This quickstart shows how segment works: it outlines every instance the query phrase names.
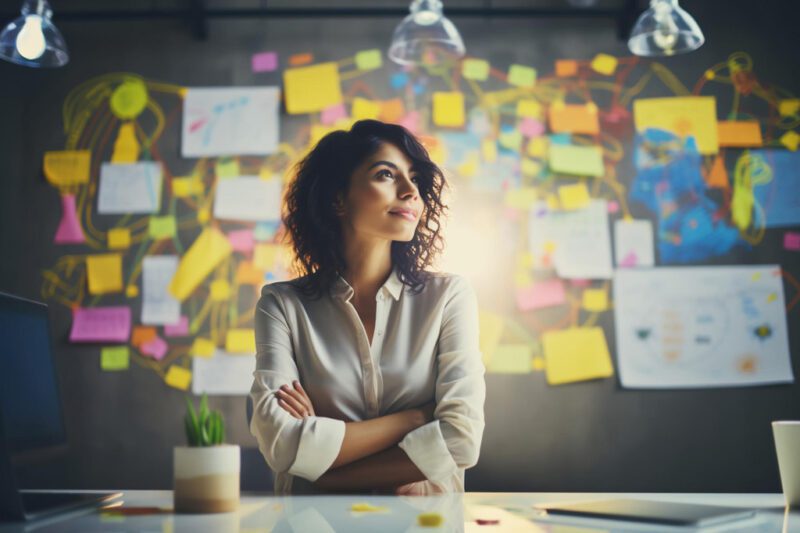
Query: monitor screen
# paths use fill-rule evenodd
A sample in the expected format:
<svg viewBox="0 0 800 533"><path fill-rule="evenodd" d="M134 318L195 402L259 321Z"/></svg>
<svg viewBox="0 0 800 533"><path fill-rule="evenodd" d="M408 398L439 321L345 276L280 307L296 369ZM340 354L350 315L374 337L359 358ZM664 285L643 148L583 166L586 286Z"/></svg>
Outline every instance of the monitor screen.
<svg viewBox="0 0 800 533"><path fill-rule="evenodd" d="M7 445L11 453L25 452L63 444L65 440L65 434L55 370L51 349L47 305L0 293L0 414Z"/></svg>

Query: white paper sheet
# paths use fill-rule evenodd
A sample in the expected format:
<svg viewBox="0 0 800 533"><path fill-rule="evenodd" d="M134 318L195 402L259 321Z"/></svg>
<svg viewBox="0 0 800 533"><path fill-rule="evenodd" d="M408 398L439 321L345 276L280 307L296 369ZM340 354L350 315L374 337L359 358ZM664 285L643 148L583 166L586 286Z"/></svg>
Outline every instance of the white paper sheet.
<svg viewBox="0 0 800 533"><path fill-rule="evenodd" d="M654 243L652 223L648 220L630 220L620 219L615 222L614 229L615 253L615 263L618 268L635 267L654 267Z"/></svg>
<svg viewBox="0 0 800 533"><path fill-rule="evenodd" d="M770 383L789 383L794 381L790 360L782 280L779 265L754 266L678 267L646 269L621 269L616 271L613 287L619 375L623 387L638 388L678 388L740 386Z"/></svg>
<svg viewBox="0 0 800 533"><path fill-rule="evenodd" d="M217 219L247 221L253 221L276 220L280 219L280 210L282 181L275 178L264 180L257 176L242 176L240 177L221 179L217 181L214 205L214 217Z"/></svg>
<svg viewBox="0 0 800 533"><path fill-rule="evenodd" d="M98 213L103 214L155 213L160 210L162 182L162 168L160 163L149 161L125 164L103 163L101 167L98 195Z"/></svg>
<svg viewBox="0 0 800 533"><path fill-rule="evenodd" d="M280 89L276 87L228 87L224 88L205 87L189 89L184 100L181 153L183 157L206 157L236 155L264 155L276 152L279 140L279 103Z"/></svg>
<svg viewBox="0 0 800 533"><path fill-rule="evenodd" d="M157 325L174 324L180 321L180 302L169 293L168 288L177 269L178 263L178 256L172 255L161 255L157 256L145 256L142 263L142 290L143 298L141 314L141 323L148 325Z"/></svg>
<svg viewBox="0 0 800 533"><path fill-rule="evenodd" d="M212 357L208 358L200 357L192 357L193 368L192 391L195 395L205 392L209 395L245 395L249 394L253 381L253 372L255 368L255 357L251 355L231 355L223 350L217 349Z"/></svg>
<svg viewBox="0 0 800 533"><path fill-rule="evenodd" d="M529 236L529 245L536 261L545 255L550 242L554 247L552 255L555 268L559 277L569 279L610 279L612 275L611 248L606 200L593 199L587 208L571 211L547 210L545 202L537 202L530 211Z"/></svg>

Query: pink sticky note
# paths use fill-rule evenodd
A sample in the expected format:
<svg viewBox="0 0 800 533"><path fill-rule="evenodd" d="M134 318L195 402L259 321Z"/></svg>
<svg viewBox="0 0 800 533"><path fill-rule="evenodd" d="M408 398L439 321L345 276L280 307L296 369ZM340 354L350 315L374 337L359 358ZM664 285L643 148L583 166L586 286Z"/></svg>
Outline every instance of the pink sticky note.
<svg viewBox="0 0 800 533"><path fill-rule="evenodd" d="M784 249L792 251L800 251L800 233L796 232L786 232L784 235Z"/></svg>
<svg viewBox="0 0 800 533"><path fill-rule="evenodd" d="M619 205L617 201L612 200L607 202L607 212L610 213L616 213L619 209Z"/></svg>
<svg viewBox="0 0 800 533"><path fill-rule="evenodd" d="M527 137L539 137L544 133L545 129L544 124L540 121L529 117L525 117L520 123L519 128L522 134Z"/></svg>
<svg viewBox="0 0 800 533"><path fill-rule="evenodd" d="M406 116L401 119L399 123L408 130L413 133L418 133L419 125L419 111L410 111Z"/></svg>
<svg viewBox="0 0 800 533"><path fill-rule="evenodd" d="M618 266L621 267L635 267L638 261L638 258L635 252L631 251L626 255L624 257L620 262Z"/></svg>
<svg viewBox="0 0 800 533"><path fill-rule="evenodd" d="M187 336L189 333L189 325L188 316L182 315L179 320L176 324L170 324L164 326L164 332L165 336L172 337L176 337Z"/></svg>
<svg viewBox="0 0 800 533"><path fill-rule="evenodd" d="M83 232L77 215L75 199L75 195L71 194L61 195L62 215L54 240L55 244L76 244L85 242L85 237Z"/></svg>
<svg viewBox="0 0 800 533"><path fill-rule="evenodd" d="M253 55L251 61L252 72L267 72L276 70L278 65L278 56L276 52L262 52Z"/></svg>
<svg viewBox="0 0 800 533"><path fill-rule="evenodd" d="M517 308L523 311L558 305L565 303L565 292L563 282L559 279L554 279L543 282L537 283L531 286L519 289L517 292Z"/></svg>
<svg viewBox="0 0 800 533"><path fill-rule="evenodd" d="M168 345L164 339L158 336L145 343L140 346L140 351L142 354L151 356L157 360L161 360L166 354L168 349Z"/></svg>
<svg viewBox="0 0 800 533"><path fill-rule="evenodd" d="M254 235L252 229L245 229L241 230L235 230L227 233L227 237L234 251L246 253L252 251L254 247Z"/></svg>
<svg viewBox="0 0 800 533"><path fill-rule="evenodd" d="M571 284L576 287L587 287L591 285L591 281L587 279L574 279L570 280Z"/></svg>
<svg viewBox="0 0 800 533"><path fill-rule="evenodd" d="M130 336L131 324L131 312L130 307L118 306L110 307L80 308L73 311L73 320L70 335L70 342L126 342Z"/></svg>
<svg viewBox="0 0 800 533"><path fill-rule="evenodd" d="M330 125L335 123L338 121L347 117L346 109L344 103L340 103L324 109L321 113L321 122L325 125Z"/></svg>

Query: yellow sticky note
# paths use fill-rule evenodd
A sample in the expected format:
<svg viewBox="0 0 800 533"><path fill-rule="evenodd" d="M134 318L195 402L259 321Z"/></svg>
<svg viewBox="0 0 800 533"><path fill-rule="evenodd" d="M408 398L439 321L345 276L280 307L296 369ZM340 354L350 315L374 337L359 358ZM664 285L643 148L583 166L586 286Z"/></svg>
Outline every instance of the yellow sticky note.
<svg viewBox="0 0 800 533"><path fill-rule="evenodd" d="M521 187L519 188L506 190L504 201L505 205L520 209L528 209L538 198L537 188L532 187Z"/></svg>
<svg viewBox="0 0 800 533"><path fill-rule="evenodd" d="M433 92L433 121L437 126L448 127L460 127L464 125L465 121L464 96L462 92Z"/></svg>
<svg viewBox="0 0 800 533"><path fill-rule="evenodd" d="M55 186L71 186L88 183L89 179L89 171L91 160L91 150L70 150L68 151L49 151L45 153L43 167L44 173L48 182Z"/></svg>
<svg viewBox="0 0 800 533"><path fill-rule="evenodd" d="M326 108L342 102L341 86L337 62L328 62L310 66L297 68L289 68L284 71L284 85L286 108L289 114L309 113L321 111Z"/></svg>
<svg viewBox="0 0 800 533"><path fill-rule="evenodd" d="M642 99L635 100L633 106L635 128L640 132L648 128L656 128L666 130L682 137L691 135L695 137L696 142L699 153L706 155L718 153L718 138L716 104L715 96L692 96L690 97L677 97Z"/></svg>
<svg viewBox="0 0 800 533"><path fill-rule="evenodd" d="M103 347L101 350L101 369L105 371L114 371L125 370L129 368L129 346L112 346L110 347Z"/></svg>
<svg viewBox="0 0 800 533"><path fill-rule="evenodd" d="M462 76L466 79L481 81L485 81L489 77L490 67L489 62L485 60L473 58L467 58L462 61Z"/></svg>
<svg viewBox="0 0 800 533"><path fill-rule="evenodd" d="M613 373L613 368L606 341L603 331L599 326L590 328L574 328L545 332L542 339L546 368L546 380L551 385L555 385L604 377L610 377Z"/></svg>
<svg viewBox="0 0 800 533"><path fill-rule="evenodd" d="M479 344L484 364L487 364L491 359L501 339L504 328L504 322L500 315L480 309L479 310Z"/></svg>
<svg viewBox="0 0 800 533"><path fill-rule="evenodd" d="M136 137L134 123L128 122L121 125L115 142L111 160L112 163L135 163L138 159L140 149L140 145Z"/></svg>
<svg viewBox="0 0 800 533"><path fill-rule="evenodd" d="M377 69L382 66L382 53L380 49L371 49L358 52L355 56L356 67L360 70L365 71Z"/></svg>
<svg viewBox="0 0 800 533"><path fill-rule="evenodd" d="M426 512L418 515L417 520L418 525L425 527L437 527L441 525L444 520L441 514L434 512Z"/></svg>
<svg viewBox="0 0 800 533"><path fill-rule="evenodd" d="M112 249L125 249L129 248L131 240L130 239L130 230L127 228L113 228L108 231L107 238L108 247Z"/></svg>
<svg viewBox="0 0 800 533"><path fill-rule="evenodd" d="M151 238L155 240L158 240L166 238L172 238L176 233L176 220L174 216L170 215L164 216L151 216L149 220L148 229L148 233Z"/></svg>
<svg viewBox="0 0 800 533"><path fill-rule="evenodd" d="M779 101L778 109L781 116L792 117L800 112L800 99L785 99Z"/></svg>
<svg viewBox="0 0 800 533"><path fill-rule="evenodd" d="M351 115L354 120L371 119L378 119L381 112L381 106L380 102L374 101L359 97L355 97L352 102Z"/></svg>
<svg viewBox="0 0 800 533"><path fill-rule="evenodd" d="M174 177L172 180L172 191L175 196L183 198L202 193L203 191L203 182L198 178L194 176L185 176L183 177Z"/></svg>
<svg viewBox="0 0 800 533"><path fill-rule="evenodd" d="M558 191L559 199L562 209L567 210L574 210L583 208L589 205L590 201L589 191L584 183L577 183L570 185L566 185L559 187Z"/></svg>
<svg viewBox="0 0 800 533"><path fill-rule="evenodd" d="M225 348L227 352L238 354L255 354L256 350L255 339L255 333L253 329L245 329L229 329L226 336Z"/></svg>
<svg viewBox="0 0 800 533"><path fill-rule="evenodd" d="M593 312L601 312L607 310L608 306L608 300L607 291L603 289L592 289L588 288L583 291L582 305L584 309Z"/></svg>
<svg viewBox="0 0 800 533"><path fill-rule="evenodd" d="M532 361L532 369L535 371L541 371L545 369L545 361L543 357L539 356L535 356Z"/></svg>
<svg viewBox="0 0 800 533"><path fill-rule="evenodd" d="M287 255L288 251L284 245L269 243L261 243L255 245L253 257L253 263L256 268L263 271L269 271L274 269L277 261L282 261L285 266L287 263Z"/></svg>
<svg viewBox="0 0 800 533"><path fill-rule="evenodd" d="M508 84L519 87L530 88L534 86L536 82L537 73L535 69L527 66L516 64L512 64L509 69L508 74Z"/></svg>
<svg viewBox="0 0 800 533"><path fill-rule="evenodd" d="M538 119L542 117L542 106L537 100L531 99L523 99L518 101L516 109L517 116L526 117Z"/></svg>
<svg viewBox="0 0 800 533"><path fill-rule="evenodd" d="M494 139L484 139L481 143L481 152L483 160L488 163L492 163L496 161L498 156L497 143Z"/></svg>
<svg viewBox="0 0 800 533"><path fill-rule="evenodd" d="M719 121L718 126L718 136L719 146L724 147L735 147L740 148L755 147L759 147L763 145L763 139L759 121Z"/></svg>
<svg viewBox="0 0 800 533"><path fill-rule="evenodd" d="M788 131L780 137L780 141L785 147L791 151L796 151L800 143L800 135L794 131Z"/></svg>
<svg viewBox="0 0 800 533"><path fill-rule="evenodd" d="M608 75L612 75L615 71L619 62L616 57L602 53L595 56L591 63L592 69L601 74Z"/></svg>
<svg viewBox="0 0 800 533"><path fill-rule="evenodd" d="M216 175L220 178L238 177L240 174L240 166L237 158L233 157L221 157L216 161L215 168Z"/></svg>
<svg viewBox="0 0 800 533"><path fill-rule="evenodd" d="M532 350L530 344L519 343L517 344L502 344L497 347L487 367L487 372L498 373L506 373L519 374L531 372L532 368L531 360Z"/></svg>
<svg viewBox="0 0 800 533"><path fill-rule="evenodd" d="M231 294L231 290L230 285L227 280L223 279L217 279L213 280L210 286L210 299L213 301L225 301L229 299Z"/></svg>
<svg viewBox="0 0 800 533"><path fill-rule="evenodd" d="M604 175L604 170L602 150L599 146L584 146L566 145L551 143L549 147L549 165L551 170L556 173L584 176L600 177Z"/></svg>
<svg viewBox="0 0 800 533"><path fill-rule="evenodd" d="M479 157L477 153L470 153L466 158L464 162L457 167L458 174L464 177L474 177L477 173L480 162Z"/></svg>
<svg viewBox="0 0 800 533"><path fill-rule="evenodd" d="M540 174L542 169L542 165L537 161L532 160L527 158L522 158L520 165L520 169L521 173L525 176L531 177L535 177Z"/></svg>
<svg viewBox="0 0 800 533"><path fill-rule="evenodd" d="M195 289L221 261L231 253L232 247L227 237L218 229L211 227L206 227L182 257L175 274L169 287L169 292L181 302L192 293Z"/></svg>
<svg viewBox="0 0 800 533"><path fill-rule="evenodd" d="M531 157L539 158L543 158L546 156L548 147L548 142L547 138L543 137L537 137L532 139L528 142L527 149L527 155Z"/></svg>
<svg viewBox="0 0 800 533"><path fill-rule="evenodd" d="M91 294L105 294L110 293L119 292L123 289L122 272L122 258L121 254L114 253L110 254L89 255L86 260L87 268L88 289Z"/></svg>
<svg viewBox="0 0 800 533"><path fill-rule="evenodd" d="M169 368L165 377L166 384L177 389L186 391L189 387L192 377L192 372L185 368L175 365L169 366Z"/></svg>
<svg viewBox="0 0 800 533"><path fill-rule="evenodd" d="M189 354L193 356L208 358L213 356L216 348L215 344L211 340L206 338L199 337L194 340Z"/></svg>
<svg viewBox="0 0 800 533"><path fill-rule="evenodd" d="M553 133L578 133L594 135L599 134L599 121L597 108L593 103L583 104L566 104L562 102L557 102L549 107L548 112L549 124Z"/></svg>
<svg viewBox="0 0 800 533"><path fill-rule="evenodd" d="M498 140L499 144L503 147L510 150L519 150L523 141L523 134L517 128L500 133Z"/></svg>

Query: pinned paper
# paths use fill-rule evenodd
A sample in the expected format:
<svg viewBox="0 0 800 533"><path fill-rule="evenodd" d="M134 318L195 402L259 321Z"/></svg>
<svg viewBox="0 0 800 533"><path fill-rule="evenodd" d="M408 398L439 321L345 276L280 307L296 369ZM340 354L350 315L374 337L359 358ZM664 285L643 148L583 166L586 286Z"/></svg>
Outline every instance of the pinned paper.
<svg viewBox="0 0 800 533"><path fill-rule="evenodd" d="M160 325L177 323L180 316L180 302L170 294L167 290L174 277L178 264L178 255L147 255L142 262L142 277L143 293L141 313L141 323L149 325Z"/></svg>
<svg viewBox="0 0 800 533"><path fill-rule="evenodd" d="M264 180L257 176L241 176L220 181L216 185L213 214L216 219L225 220L248 221L275 220L280 219L281 194L283 183L279 180Z"/></svg>
<svg viewBox="0 0 800 533"><path fill-rule="evenodd" d="M566 185L559 187L558 192L561 208L565 210L572 210L581 209L589 205L591 200L588 189L584 183L578 183L570 185Z"/></svg>
<svg viewBox="0 0 800 533"><path fill-rule="evenodd" d="M91 150L69 150L67 151L49 151L45 153L44 160L44 173L48 182L57 187L68 187L88 183L89 179L89 172L91 160Z"/></svg>
<svg viewBox="0 0 800 533"><path fill-rule="evenodd" d="M108 247L112 249L126 249L130 247L131 240L129 228L113 228L108 231L107 238Z"/></svg>
<svg viewBox="0 0 800 533"><path fill-rule="evenodd" d="M231 354L217 348L211 357L192 357L192 371L193 375L192 392L197 395L205 393L209 395L245 395L249 393L253 380L253 371L255 367L254 358L245 356Z"/></svg>
<svg viewBox="0 0 800 533"><path fill-rule="evenodd" d="M192 379L192 372L189 370L173 364L168 370L165 379L166 384L170 386L184 391L188 390L190 384Z"/></svg>
<svg viewBox="0 0 800 533"><path fill-rule="evenodd" d="M98 191L98 203L97 212L101 214L120 214L153 213L159 211L161 200L162 178L162 165L157 162L148 161L136 163L123 164L103 163L100 170L100 181Z"/></svg>
<svg viewBox="0 0 800 533"><path fill-rule="evenodd" d="M71 194L65 194L61 196L62 214L54 239L55 244L81 244L85 242L85 237L76 210L75 195Z"/></svg>
<svg viewBox="0 0 800 533"><path fill-rule="evenodd" d="M101 369L105 371L114 371L127 370L129 367L129 359L130 355L128 346L113 346L111 347L103 347L101 351Z"/></svg>
<svg viewBox="0 0 800 533"><path fill-rule="evenodd" d="M286 106L288 114L310 113L321 111L326 108L342 102L341 87L337 62L328 62L306 67L286 69L284 73L284 83Z"/></svg>
<svg viewBox="0 0 800 533"><path fill-rule="evenodd" d="M148 234L153 240L157 240L175 237L177 228L175 216L169 215L168 216L150 217L148 227Z"/></svg>
<svg viewBox="0 0 800 533"><path fill-rule="evenodd" d="M276 70L278 67L278 56L277 52L271 52L262 52L255 54L251 57L251 70L254 72L270 72Z"/></svg>
<svg viewBox="0 0 800 533"><path fill-rule="evenodd" d="M523 374L532 372L532 366L531 362L532 350L529 344L520 343L518 344L502 344L497 347L487 367L487 371L493 373Z"/></svg>
<svg viewBox="0 0 800 533"><path fill-rule="evenodd" d="M578 133L594 135L599 134L599 122L597 108L593 103L583 105L577 104L566 104L562 102L557 102L550 106L548 115L551 130L555 133Z"/></svg>
<svg viewBox="0 0 800 533"><path fill-rule="evenodd" d="M120 254L113 253L88 256L86 260L88 288L91 294L104 294L118 292L122 291L123 286L122 277L122 258Z"/></svg>
<svg viewBox="0 0 800 533"><path fill-rule="evenodd" d="M759 121L719 121L718 126L718 134L719 146L724 147L735 147L739 148L758 147L763 146L763 139Z"/></svg>
<svg viewBox="0 0 800 533"><path fill-rule="evenodd" d="M252 329L230 329L227 333L225 346L225 350L230 353L249 354L255 354L256 350L255 337L255 331Z"/></svg>
<svg viewBox="0 0 800 533"><path fill-rule="evenodd" d="M190 355L198 357L211 357L214 353L216 349L214 342L206 338L199 337L195 338L190 351Z"/></svg>
<svg viewBox="0 0 800 533"><path fill-rule="evenodd" d="M543 165L537 161L526 158L522 158L520 165L520 170L523 176L536 177L540 175L543 168Z"/></svg>
<svg viewBox="0 0 800 533"><path fill-rule="evenodd" d="M637 131L641 133L648 128L655 128L668 131L681 137L694 136L699 153L705 155L716 154L719 148L716 108L716 99L712 96L691 96L689 97L679 97L640 99L634 100L634 120Z"/></svg>
<svg viewBox="0 0 800 533"><path fill-rule="evenodd" d="M613 368L604 333L600 326L590 328L569 328L564 330L550 331L543 334L542 341L546 365L546 378L549 385L556 385L599 378L609 377L613 375Z"/></svg>
<svg viewBox="0 0 800 533"><path fill-rule="evenodd" d="M585 289L582 296L582 305L585 310L592 312L601 312L608 309L608 297L607 290L603 289Z"/></svg>
<svg viewBox="0 0 800 533"><path fill-rule="evenodd" d="M73 320L69 338L71 342L127 342L130 335L131 323L131 309L123 306L112 306L110 307L80 308L73 310Z"/></svg>
<svg viewBox="0 0 800 533"><path fill-rule="evenodd" d="M595 56L591 63L591 66L593 70L601 74L608 76L612 75L616 70L618 63L617 57L602 53Z"/></svg>
<svg viewBox="0 0 800 533"><path fill-rule="evenodd" d="M433 92L433 121L437 126L446 127L459 127L463 126L465 122L464 95L460 92Z"/></svg>
<svg viewBox="0 0 800 533"><path fill-rule="evenodd" d="M169 288L171 294L181 301L190 295L196 288L221 261L231 253L232 248L226 236L218 229L211 227L206 227L183 256Z"/></svg>
<svg viewBox="0 0 800 533"><path fill-rule="evenodd" d="M647 220L619 219L614 223L615 259L617 266L622 268L639 267L652 267L654 263L654 246L653 227L651 222Z"/></svg>
<svg viewBox="0 0 800 533"><path fill-rule="evenodd" d="M563 282L559 279L553 279L543 282L538 282L529 287L518 289L516 294L517 308L522 311L527 311L547 307L564 304L566 300L566 295Z"/></svg>
<svg viewBox="0 0 800 533"><path fill-rule="evenodd" d="M488 61L474 58L467 58L462 61L462 76L466 79L480 81L484 81L489 77L490 67Z"/></svg>
<svg viewBox="0 0 800 533"><path fill-rule="evenodd" d="M724 158L722 154L719 154L715 159L713 164L706 176L706 183L708 187L715 188L728 189L730 186L728 173L725 164Z"/></svg>
<svg viewBox="0 0 800 533"><path fill-rule="evenodd" d="M530 88L535 85L537 76L537 71L533 68L517 64L512 64L509 69L508 74L508 84L519 87Z"/></svg>
<svg viewBox="0 0 800 533"><path fill-rule="evenodd" d="M382 66L382 53L380 49L371 49L358 52L355 56L356 69L357 68L362 71L366 71L378 69Z"/></svg>
<svg viewBox="0 0 800 533"><path fill-rule="evenodd" d="M585 146L565 145L555 144L551 143L549 147L549 164L552 171L557 173L586 176L600 177L604 175L603 157L601 148L598 146Z"/></svg>

